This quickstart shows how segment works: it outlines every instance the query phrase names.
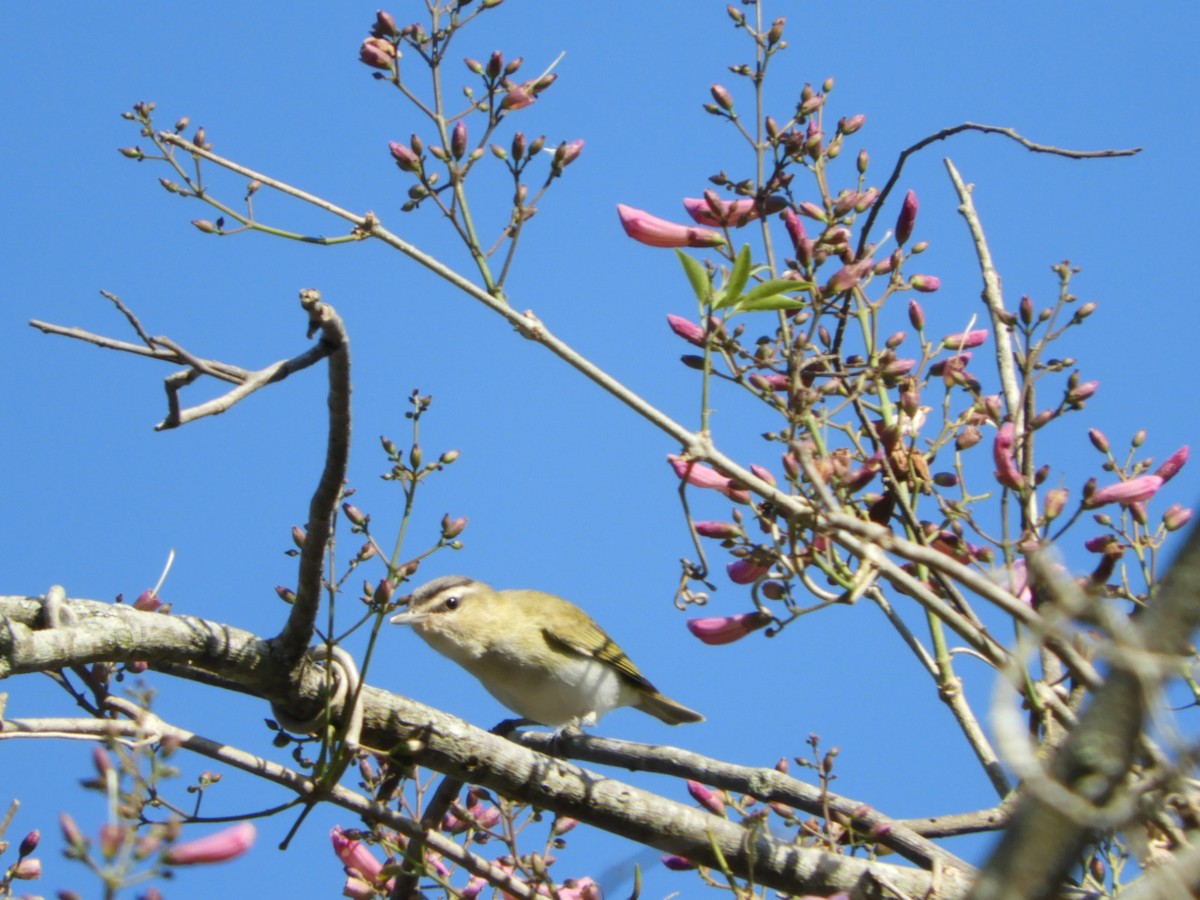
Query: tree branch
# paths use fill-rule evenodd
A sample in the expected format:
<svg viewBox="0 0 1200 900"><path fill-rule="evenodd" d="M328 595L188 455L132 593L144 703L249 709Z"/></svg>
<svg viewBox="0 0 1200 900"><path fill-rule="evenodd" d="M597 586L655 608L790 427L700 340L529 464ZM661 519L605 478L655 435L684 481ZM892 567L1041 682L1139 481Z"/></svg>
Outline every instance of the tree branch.
<svg viewBox="0 0 1200 900"><path fill-rule="evenodd" d="M930 889L931 873L798 847L558 759L552 759L401 696L371 688L363 688L363 745L405 752L405 759L507 796L567 816L710 867L722 867L722 858L736 875L788 893L854 889L879 877L916 896ZM213 672L249 688L264 699L287 705L321 702L324 680L319 672L308 671L293 685L279 678L280 663L267 642L235 628L190 617L143 612L129 607L78 600L69 601L78 621L72 626L35 630L41 620L42 603L38 598L0 597L0 676L43 671L81 663L138 659L152 662L188 659L204 673ZM944 898L962 897L966 890L967 872L953 868L941 871Z"/></svg>

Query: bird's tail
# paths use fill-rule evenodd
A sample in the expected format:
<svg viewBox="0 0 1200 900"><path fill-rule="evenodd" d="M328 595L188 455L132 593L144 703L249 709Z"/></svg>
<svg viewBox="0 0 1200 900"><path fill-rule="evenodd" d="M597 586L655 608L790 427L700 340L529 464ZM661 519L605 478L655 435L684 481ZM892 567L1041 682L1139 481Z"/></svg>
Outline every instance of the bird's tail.
<svg viewBox="0 0 1200 900"><path fill-rule="evenodd" d="M670 725L700 722L706 720L703 715L657 692L643 691L636 708L653 716Z"/></svg>

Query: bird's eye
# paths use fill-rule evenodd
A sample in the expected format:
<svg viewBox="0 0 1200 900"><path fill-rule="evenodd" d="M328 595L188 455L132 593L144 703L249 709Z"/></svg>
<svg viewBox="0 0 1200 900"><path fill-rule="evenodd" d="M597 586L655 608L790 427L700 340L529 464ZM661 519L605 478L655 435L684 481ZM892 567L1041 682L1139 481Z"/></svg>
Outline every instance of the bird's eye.
<svg viewBox="0 0 1200 900"><path fill-rule="evenodd" d="M459 597L455 595L447 598L444 602L444 607L448 610L452 611L458 608L461 602Z"/></svg>

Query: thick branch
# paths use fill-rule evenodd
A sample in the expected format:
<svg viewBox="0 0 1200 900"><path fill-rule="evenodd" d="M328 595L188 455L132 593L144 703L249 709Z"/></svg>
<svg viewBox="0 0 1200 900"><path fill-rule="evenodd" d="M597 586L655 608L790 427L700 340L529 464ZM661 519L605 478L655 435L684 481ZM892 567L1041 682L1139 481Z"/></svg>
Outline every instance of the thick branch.
<svg viewBox="0 0 1200 900"><path fill-rule="evenodd" d="M398 753L418 764L587 823L708 866L719 866L718 850L736 874L788 893L853 889L877 876L915 896L930 888L931 873L792 846L699 810L530 750L403 697L367 687L363 692L365 745ZM78 600L70 602L77 617L76 625L38 630L42 609L38 598L1 597L0 673L7 676L92 662L136 659L178 661L185 658L206 672L214 672L282 705L319 703L324 680L314 671L293 685L279 678L279 660L271 655L268 643L239 629L188 617L142 612L131 608ZM943 897L961 897L966 890L966 874L954 868L942 873Z"/></svg>

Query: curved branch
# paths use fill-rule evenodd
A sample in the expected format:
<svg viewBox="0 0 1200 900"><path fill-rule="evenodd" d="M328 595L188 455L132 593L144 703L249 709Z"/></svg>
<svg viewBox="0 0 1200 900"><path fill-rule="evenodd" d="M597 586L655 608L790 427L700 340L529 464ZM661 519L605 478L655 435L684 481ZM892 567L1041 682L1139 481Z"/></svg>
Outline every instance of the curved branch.
<svg viewBox="0 0 1200 900"><path fill-rule="evenodd" d="M324 467L310 502L308 519L300 555L296 597L287 621L280 633L272 642L280 658L289 669L297 665L305 654L312 636L323 587L324 554L333 530L333 525L348 466L351 429L349 340L342 321L333 308L322 302L318 290L301 290L301 304L309 315L309 338L320 330L322 343L328 350L328 432Z"/></svg>

